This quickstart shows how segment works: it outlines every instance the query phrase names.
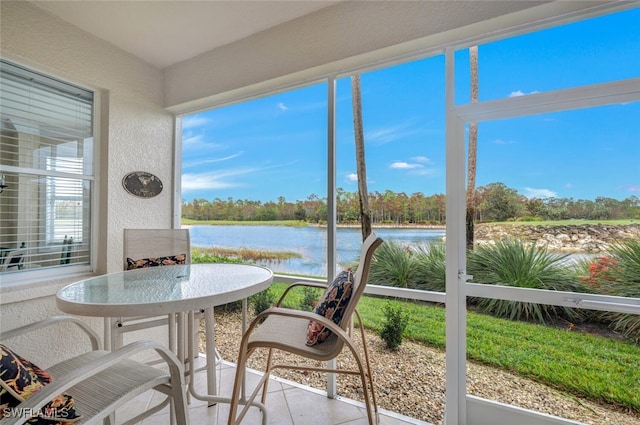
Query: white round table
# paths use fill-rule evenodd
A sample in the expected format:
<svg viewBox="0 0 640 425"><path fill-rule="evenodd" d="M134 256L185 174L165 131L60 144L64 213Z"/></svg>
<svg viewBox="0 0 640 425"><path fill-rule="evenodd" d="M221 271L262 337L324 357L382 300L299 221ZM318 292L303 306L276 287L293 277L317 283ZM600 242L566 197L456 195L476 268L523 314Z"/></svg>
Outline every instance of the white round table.
<svg viewBox="0 0 640 425"><path fill-rule="evenodd" d="M99 317L138 316L155 316L163 314L186 312L208 306L216 306L243 299L268 288L272 282L273 276L272 272L264 267L242 264L212 263L206 264L177 265L143 268L98 276L76 282L59 290L56 296L56 304L59 309L70 314Z"/></svg>
<svg viewBox="0 0 640 425"><path fill-rule="evenodd" d="M185 363L185 370L189 371L191 392L197 398L213 402L226 401L215 394L215 360L214 307L243 299L243 332L246 325L246 298L267 289L273 281L273 272L267 268L244 264L210 263L207 264L175 265L144 268L101 275L73 283L59 290L56 296L57 307L62 311L70 314L105 318L105 345L110 344L112 349L122 344L121 334L117 332L119 317L157 316L166 314L169 318L170 344L173 339L171 323L177 319L176 350L178 355ZM187 322L191 327L193 311L204 310L206 324L208 395L202 396L196 393L193 387L193 360L196 350L195 331L184 332L185 315L189 315ZM183 353L186 344L188 348L188 356ZM115 332L121 338L113 338Z"/></svg>

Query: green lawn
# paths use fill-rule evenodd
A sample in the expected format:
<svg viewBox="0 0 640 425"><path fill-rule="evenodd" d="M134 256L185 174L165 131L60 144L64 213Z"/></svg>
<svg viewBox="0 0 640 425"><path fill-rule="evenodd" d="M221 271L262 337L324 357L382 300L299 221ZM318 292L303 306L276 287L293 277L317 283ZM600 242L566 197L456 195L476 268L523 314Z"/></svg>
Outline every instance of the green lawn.
<svg viewBox="0 0 640 425"><path fill-rule="evenodd" d="M640 413L640 345L629 342L580 332L500 319L486 315L467 312L467 355L469 359L512 372L577 396L596 401L621 405ZM361 299L358 307L366 327L379 331L384 323L384 307L387 302L399 303L411 318L405 334L406 338L442 349L445 347L445 311L443 307L365 296ZM293 293L288 299L291 307L296 307L302 300L302 293ZM286 284L277 283L271 287L278 298Z"/></svg>
<svg viewBox="0 0 640 425"><path fill-rule="evenodd" d="M284 220L262 221L245 221L223 220L195 220L183 218L181 220L182 225L238 225L255 226L259 225L278 226L305 227L309 225L309 224L303 221L295 220Z"/></svg>

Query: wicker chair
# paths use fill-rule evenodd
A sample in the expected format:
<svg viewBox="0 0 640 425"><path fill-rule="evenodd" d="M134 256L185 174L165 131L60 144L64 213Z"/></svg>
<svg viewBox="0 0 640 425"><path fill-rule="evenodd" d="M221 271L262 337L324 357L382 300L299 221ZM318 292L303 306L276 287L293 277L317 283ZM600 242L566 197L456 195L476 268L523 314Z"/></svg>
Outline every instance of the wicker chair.
<svg viewBox="0 0 640 425"><path fill-rule="evenodd" d="M380 423L362 321L356 308L358 301L365 288L374 251L383 241L373 233L363 243L358 267L353 277L352 293L339 324L319 314L280 307L283 300L293 287L308 286L326 289L327 285L302 282L294 283L288 288L275 306L260 313L252 322L242 337L235 378L228 421L229 425L240 423L250 407L257 405L254 401L262 387L261 409L266 416L266 411L263 406L266 400L268 382L271 371L278 368L338 373L356 375L360 376L366 405L369 424ZM336 358L341 352L344 346L348 347L358 366L357 370L334 369L326 367L321 368L287 364L272 364L273 350L280 350L313 360L328 361ZM253 351L260 348L265 348L269 350L265 373L247 400L241 400L240 392L243 385L246 364ZM310 321L315 321L331 331L330 335L324 342L309 346L307 342L307 331ZM351 326L353 313L357 315L362 341L362 355L356 347L352 338ZM244 405L240 413L236 414L240 404Z"/></svg>
<svg viewBox="0 0 640 425"><path fill-rule="evenodd" d="M76 324L88 337L92 346L92 350L58 363L45 370L53 377L53 381L14 408L16 412L37 412L57 395L64 393L73 397L75 408L81 417L75 424L84 424L110 423L117 408L139 395L153 389L167 395L171 402L177 425L188 425L189 422L182 363L168 349L152 341L138 341L111 352L100 350L100 339L94 331L78 319L68 316L55 316L47 319L11 330L0 332L0 340L5 343L9 340L49 326L65 323ZM161 357L168 368L156 368L131 359L140 353L149 350L154 351ZM166 404L162 403L154 406L122 424L133 424L156 412ZM26 419L24 415L17 414L7 416L0 420L0 425L22 425Z"/></svg>

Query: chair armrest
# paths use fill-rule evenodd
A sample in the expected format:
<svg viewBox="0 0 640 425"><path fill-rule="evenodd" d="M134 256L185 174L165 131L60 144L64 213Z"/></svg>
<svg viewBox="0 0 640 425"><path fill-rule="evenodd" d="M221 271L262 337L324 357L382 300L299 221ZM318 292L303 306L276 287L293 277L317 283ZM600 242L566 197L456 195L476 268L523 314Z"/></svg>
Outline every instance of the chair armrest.
<svg viewBox="0 0 640 425"><path fill-rule="evenodd" d="M76 325L87 335L91 342L93 351L102 349L102 344L101 339L95 331L82 321L72 316L53 316L46 319L26 325L10 330L0 332L0 341L4 341L13 338L50 326L62 323L71 323Z"/></svg>
<svg viewBox="0 0 640 425"><path fill-rule="evenodd" d="M316 288L323 289L327 289L327 284L323 283L307 282L299 281L291 284L287 287L275 305L279 307L284 300L288 293L295 287L299 287L299 286Z"/></svg>
<svg viewBox="0 0 640 425"><path fill-rule="evenodd" d="M176 356L164 346L153 341L136 341L112 352L107 353L103 356L68 374L57 378L23 402L14 408L18 411L25 412L37 412L54 397L68 390L75 385L108 368L142 351L153 349L163 358L169 367L172 381L183 387L184 368ZM0 425L20 425L25 421L25 417L15 416L8 416L0 421Z"/></svg>

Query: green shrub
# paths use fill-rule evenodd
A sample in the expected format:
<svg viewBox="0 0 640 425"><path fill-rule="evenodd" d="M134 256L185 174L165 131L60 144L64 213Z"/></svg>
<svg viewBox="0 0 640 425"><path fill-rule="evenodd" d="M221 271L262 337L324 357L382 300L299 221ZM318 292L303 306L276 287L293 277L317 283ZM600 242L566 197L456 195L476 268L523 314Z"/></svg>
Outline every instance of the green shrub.
<svg viewBox="0 0 640 425"><path fill-rule="evenodd" d="M517 218L516 222L517 221L522 222L543 221L542 218L534 216L524 216Z"/></svg>
<svg viewBox="0 0 640 425"><path fill-rule="evenodd" d="M473 276L473 282L485 284L537 289L579 292L585 292L586 288L580 281L575 270L566 265L567 255L551 254L546 248L527 245L518 240L503 240L491 245L481 245L468 253L467 264L468 273ZM476 303L481 311L500 317L515 320L525 320L541 323L561 317L572 322L582 322L586 314L579 309L488 298L473 298L472 302Z"/></svg>
<svg viewBox="0 0 640 425"><path fill-rule="evenodd" d="M237 300L239 301L234 301L229 303L218 306L216 306L216 310L221 310L226 312L230 312L241 311L242 309L242 300Z"/></svg>
<svg viewBox="0 0 640 425"><path fill-rule="evenodd" d="M606 280L600 284L602 292L608 295L636 298L640 298L640 240L629 240L613 245L610 250L612 261L612 265L607 271ZM615 330L622 332L626 336L640 340L640 315L624 313L607 312L602 315L603 319L610 323Z"/></svg>
<svg viewBox="0 0 640 425"><path fill-rule="evenodd" d="M389 303L387 303L384 308L385 316L385 321L381 330L380 335L385 342L388 349L397 350L402 342L404 333L409 321L409 317L400 306L393 306Z"/></svg>
<svg viewBox="0 0 640 425"><path fill-rule="evenodd" d="M312 311L315 307L319 297L319 291L311 287L306 286L302 288L303 293L303 297L301 301L301 309L307 311Z"/></svg>
<svg viewBox="0 0 640 425"><path fill-rule="evenodd" d="M250 300L253 305L254 313L256 316L265 310L271 307L275 302L275 296L269 288L265 290L250 297Z"/></svg>

